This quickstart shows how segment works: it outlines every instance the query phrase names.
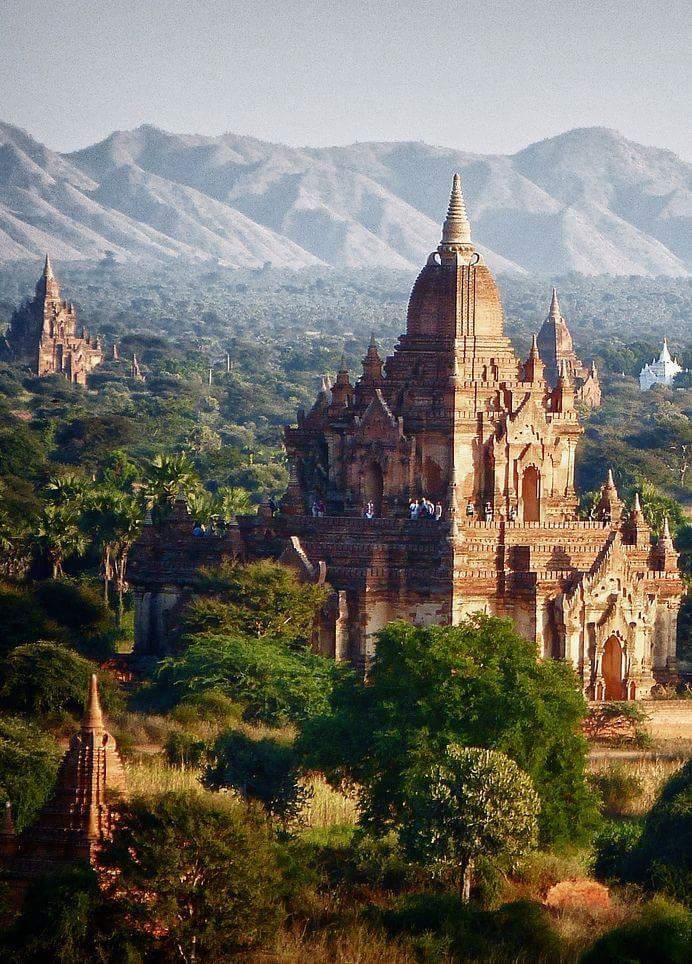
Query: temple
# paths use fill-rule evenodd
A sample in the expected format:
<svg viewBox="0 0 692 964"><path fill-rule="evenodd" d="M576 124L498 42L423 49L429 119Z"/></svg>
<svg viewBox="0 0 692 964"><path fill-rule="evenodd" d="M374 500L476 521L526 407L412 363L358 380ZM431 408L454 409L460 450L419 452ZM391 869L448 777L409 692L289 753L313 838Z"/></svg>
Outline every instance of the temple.
<svg viewBox="0 0 692 964"><path fill-rule="evenodd" d="M196 569L225 557L246 560L271 556L294 567L302 578L323 582L333 590L315 632L316 649L365 667L375 651L378 631L393 619L453 625L477 611L510 618L544 658L566 659L574 666L589 697L599 700L649 696L653 685L676 677L676 623L683 587L672 542L665 532L656 544L637 504L627 512L609 475L592 519L579 519L574 482L576 452L581 430L574 389L573 360L561 356L554 384L548 379L536 336L526 360L518 359L504 331L503 311L496 283L473 243L458 174L455 178L441 241L416 279L408 305L407 326L392 354L384 361L373 337L355 382L342 361L334 382L326 377L311 410L298 412L297 424L284 431L292 476L279 513L237 518L222 537L194 538L185 500L179 498L168 521L147 525L131 556L128 574L136 599L136 651L146 655L166 653L176 608L195 588Z"/></svg>
<svg viewBox="0 0 692 964"><path fill-rule="evenodd" d="M673 359L668 348L667 339L664 338L663 347L658 359L652 359L651 363L645 364L639 375L640 390L645 391L657 385L671 386L676 376L684 371L677 359Z"/></svg>
<svg viewBox="0 0 692 964"><path fill-rule="evenodd" d="M80 730L72 739L60 765L54 792L34 823L19 836L14 833L11 817L11 800L6 805L3 825L0 829L0 875L21 882L74 862L96 863L99 848L112 832L112 804L125 794L125 776L114 738L106 729L99 698L96 675L92 675L85 711Z"/></svg>
<svg viewBox="0 0 692 964"><path fill-rule="evenodd" d="M34 298L20 306L13 314L5 340L7 353L13 358L30 365L39 377L54 374L61 374L75 384L85 385L89 373L103 361L101 341L82 328L81 333L77 333L77 314L74 305L61 298L61 290L53 271L49 256L46 255L43 273L36 286Z"/></svg>
<svg viewBox="0 0 692 964"><path fill-rule="evenodd" d="M600 383L594 361L587 369L576 354L567 322L561 312L555 287L553 287L549 312L537 336L537 344L540 355L545 367L545 377L550 387L555 387L563 365L573 384L577 401L589 408L600 407L602 395Z"/></svg>

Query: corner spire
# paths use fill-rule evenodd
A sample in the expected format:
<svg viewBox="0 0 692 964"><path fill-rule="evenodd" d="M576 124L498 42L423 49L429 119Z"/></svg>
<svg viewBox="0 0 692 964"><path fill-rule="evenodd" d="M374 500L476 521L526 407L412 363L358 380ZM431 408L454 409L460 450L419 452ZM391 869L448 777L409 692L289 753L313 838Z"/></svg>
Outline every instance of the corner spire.
<svg viewBox="0 0 692 964"><path fill-rule="evenodd" d="M454 173L453 182L447 215L443 225L442 240L442 245L471 244L470 226L462 191L460 174Z"/></svg>
<svg viewBox="0 0 692 964"><path fill-rule="evenodd" d="M96 673L90 676L89 692L85 712L82 723L82 732L91 732L104 730L104 721L98 692L97 677Z"/></svg>

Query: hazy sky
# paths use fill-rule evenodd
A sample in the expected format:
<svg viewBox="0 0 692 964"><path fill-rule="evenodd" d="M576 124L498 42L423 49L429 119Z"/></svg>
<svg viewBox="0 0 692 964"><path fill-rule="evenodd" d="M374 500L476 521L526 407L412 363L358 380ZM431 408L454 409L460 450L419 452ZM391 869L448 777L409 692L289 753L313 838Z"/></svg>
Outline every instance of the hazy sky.
<svg viewBox="0 0 692 964"><path fill-rule="evenodd" d="M667 147L691 159L689 62L692 43L689 0L463 0L422 3L411 0L311 0L196 0L0 0L0 118L25 128L53 149L68 150L89 144L113 131L150 123L173 131L215 134L228 130L297 145L324 145L376 139L412 139L481 152L509 152L572 127L598 125L616 128L635 141Z"/></svg>

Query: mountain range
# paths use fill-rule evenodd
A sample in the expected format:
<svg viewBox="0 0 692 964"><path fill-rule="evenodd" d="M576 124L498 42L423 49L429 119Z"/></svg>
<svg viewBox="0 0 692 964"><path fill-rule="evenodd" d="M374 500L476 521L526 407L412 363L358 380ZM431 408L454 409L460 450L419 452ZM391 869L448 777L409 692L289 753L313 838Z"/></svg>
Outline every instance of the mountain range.
<svg viewBox="0 0 692 964"><path fill-rule="evenodd" d="M335 148L295 148L228 133L217 137L172 134L148 125L111 135L90 147L66 155L54 152L15 126L0 123L0 261L37 258L48 250L56 261L101 259L109 251L121 261L176 259L238 267L258 267L269 261L276 267L297 270L310 267L414 269L421 266L438 242L453 171L460 170L474 239L494 271L556 276L567 272L683 276L691 274L692 166L669 151L637 144L606 128L582 128L544 140L511 155L485 155L413 142L358 143Z"/></svg>

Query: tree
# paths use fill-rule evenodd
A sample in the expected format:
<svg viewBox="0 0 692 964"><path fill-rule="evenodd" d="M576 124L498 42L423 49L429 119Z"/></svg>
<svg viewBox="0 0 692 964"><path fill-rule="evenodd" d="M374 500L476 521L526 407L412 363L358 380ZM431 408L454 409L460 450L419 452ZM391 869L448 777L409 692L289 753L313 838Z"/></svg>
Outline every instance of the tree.
<svg viewBox="0 0 692 964"><path fill-rule="evenodd" d="M86 548L87 541L79 525L80 515L76 505L67 503L53 504L49 503L44 505L33 535L33 541L48 565L53 579L57 579L63 572L63 565L66 559L73 555L82 555Z"/></svg>
<svg viewBox="0 0 692 964"><path fill-rule="evenodd" d="M505 863L511 865L535 846L538 834L537 816L540 810L540 802L530 779L515 763L502 753L450 744L436 763L412 774L407 784L407 799L402 813L400 837L408 853L416 859L446 868L459 880L462 899L468 901L470 897L474 862L481 856L493 863Z"/></svg>
<svg viewBox="0 0 692 964"><path fill-rule="evenodd" d="M188 456L184 452L171 455L161 454L154 456L146 470L143 490L146 504L148 508L164 509L172 505L176 497L181 490L186 494L199 489L200 481L193 464Z"/></svg>
<svg viewBox="0 0 692 964"><path fill-rule="evenodd" d="M104 602L109 603L109 586L114 580L117 594L116 625L121 626L123 607L123 598L126 585L125 574L128 554L140 531L142 519L142 510L137 500L122 493L110 486L104 486L92 494L82 517L82 526L85 531L91 534L94 541L100 548L101 556L101 567L104 586Z"/></svg>
<svg viewBox="0 0 692 964"><path fill-rule="evenodd" d="M301 721L327 710L329 695L335 680L341 671L334 661L305 649L294 651L275 641L266 639L251 639L210 633L193 637L189 645L180 656L168 658L160 662L157 676L160 689L167 695L174 694L180 699L215 689L243 704L245 719L271 725L280 726Z"/></svg>
<svg viewBox="0 0 692 964"><path fill-rule="evenodd" d="M534 644L519 635L510 621L478 614L455 627L418 627L402 622L392 623L379 633L376 652L366 685L349 674L338 680L330 697L330 712L305 722L299 742L307 766L325 772L332 783L351 780L362 788L361 807L365 824L380 832L398 824L404 811L410 773L438 761L450 743L500 750L530 775L541 800L540 830L543 840L579 839L587 835L598 817L595 799L585 777L587 743L578 731L587 707L574 672L565 664L554 660L538 661Z"/></svg>
<svg viewBox="0 0 692 964"><path fill-rule="evenodd" d="M239 486L225 486L218 489L216 495L219 512L226 519L230 519L237 515L250 514L252 511L252 504L250 494L246 489Z"/></svg>
<svg viewBox="0 0 692 964"><path fill-rule="evenodd" d="M39 642L18 646L11 652L0 667L0 699L5 707L12 711L33 716L64 713L81 715L88 690L89 680L95 669L95 665L68 648L55 643ZM100 677L100 690L105 707L117 705L119 694L109 675L101 672Z"/></svg>
<svg viewBox="0 0 692 964"><path fill-rule="evenodd" d="M223 797L193 793L169 792L154 798L138 797L120 807L112 841L103 850L100 863L109 872L105 887L146 948L166 960L197 961L224 961L236 953L246 953L259 946L274 932L283 915L279 895L281 877L274 846L264 823L236 801Z"/></svg>
<svg viewBox="0 0 692 964"><path fill-rule="evenodd" d="M280 820L285 829L289 823L297 820L310 795L309 791L301 784L298 771L298 762L292 746L274 739L254 739L237 730L229 730L219 736L208 754L210 760L204 774L204 784L214 790L230 787L246 800L260 802L268 814Z"/></svg>
<svg viewBox="0 0 692 964"><path fill-rule="evenodd" d="M36 724L10 716L0 716L0 805L10 802L16 830L20 832L30 824L47 799L53 787L60 757L60 750L55 740Z"/></svg>
<svg viewBox="0 0 692 964"><path fill-rule="evenodd" d="M204 632L233 633L249 637L271 637L292 646L304 646L310 642L318 612L328 596L324 587L300 581L292 569L268 560L247 564L224 562L218 566L202 570L198 582L198 588L203 595L193 600L183 614L183 630L189 634Z"/></svg>

